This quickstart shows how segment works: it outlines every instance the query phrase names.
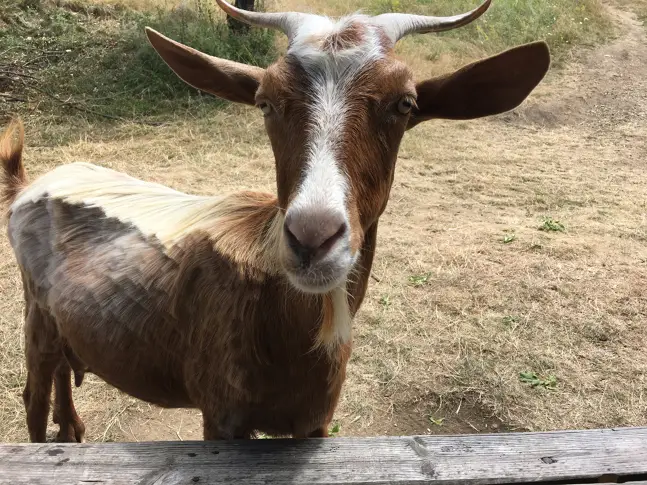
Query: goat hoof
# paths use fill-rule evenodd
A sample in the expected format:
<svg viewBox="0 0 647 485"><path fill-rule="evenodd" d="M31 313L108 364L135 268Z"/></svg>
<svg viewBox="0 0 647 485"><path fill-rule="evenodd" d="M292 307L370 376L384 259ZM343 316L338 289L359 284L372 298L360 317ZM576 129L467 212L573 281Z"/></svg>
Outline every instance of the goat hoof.
<svg viewBox="0 0 647 485"><path fill-rule="evenodd" d="M55 440L55 442L60 443L77 443L76 439L68 435L64 436L62 436L58 434Z"/></svg>
<svg viewBox="0 0 647 485"><path fill-rule="evenodd" d="M85 442L84 436L85 434L85 427L83 423L79 422L80 423L70 424L64 430L64 427L61 427L58 433L56 438L56 442L65 443L81 443Z"/></svg>

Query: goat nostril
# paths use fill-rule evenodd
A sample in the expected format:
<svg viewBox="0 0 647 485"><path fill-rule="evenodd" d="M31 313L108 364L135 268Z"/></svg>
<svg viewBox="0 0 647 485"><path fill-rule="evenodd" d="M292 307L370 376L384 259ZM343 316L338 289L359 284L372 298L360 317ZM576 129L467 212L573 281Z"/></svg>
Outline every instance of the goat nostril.
<svg viewBox="0 0 647 485"><path fill-rule="evenodd" d="M347 230L347 225L343 221L338 230L321 244L319 249L324 251L328 251L338 241L346 234Z"/></svg>
<svg viewBox="0 0 647 485"><path fill-rule="evenodd" d="M284 225L284 232L286 236L288 243L293 247L301 247L302 245L299 239L295 234L293 230L291 230L290 225L286 222Z"/></svg>

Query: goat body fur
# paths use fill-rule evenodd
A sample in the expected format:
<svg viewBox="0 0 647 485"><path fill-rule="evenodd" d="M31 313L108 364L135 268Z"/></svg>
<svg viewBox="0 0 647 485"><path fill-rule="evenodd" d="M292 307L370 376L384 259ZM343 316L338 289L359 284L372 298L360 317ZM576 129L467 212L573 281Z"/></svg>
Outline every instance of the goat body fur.
<svg viewBox="0 0 647 485"><path fill-rule="evenodd" d="M59 438L78 439L81 425L71 400L70 368L76 372L78 384L86 369L134 397L165 407L197 407L204 413L205 439L248 437L259 431L274 435L324 436L339 397L350 352L350 319L363 299L373 253L375 230L369 232L354 283L323 296L297 293L282 274L277 254L283 218L274 196L250 191L223 197L201 197L186 194L90 164L63 165L28 184L22 162L22 136L16 145L8 134L1 144L5 202L9 204L8 232L24 281L26 308L26 350L29 375L24 397L32 441L44 439L46 421L53 378L56 385L54 420L62 423Z"/></svg>

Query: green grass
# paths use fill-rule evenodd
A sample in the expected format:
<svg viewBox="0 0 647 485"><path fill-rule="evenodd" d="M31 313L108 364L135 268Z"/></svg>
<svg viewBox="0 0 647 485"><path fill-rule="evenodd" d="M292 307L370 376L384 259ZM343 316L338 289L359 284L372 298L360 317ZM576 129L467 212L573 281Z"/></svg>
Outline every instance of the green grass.
<svg viewBox="0 0 647 485"><path fill-rule="evenodd" d="M429 416L428 418L431 424L438 426L442 426L445 419L446 418L434 418L433 416Z"/></svg>
<svg viewBox="0 0 647 485"><path fill-rule="evenodd" d="M508 233L510 234L505 234L502 241L505 244L509 244L515 241L517 237L515 233Z"/></svg>
<svg viewBox="0 0 647 485"><path fill-rule="evenodd" d="M388 308L391 304L391 300L389 295L384 295L379 299L379 303L385 308Z"/></svg>
<svg viewBox="0 0 647 485"><path fill-rule="evenodd" d="M428 284L432 274L431 272L430 272L418 275L413 275L409 277L409 283L415 287L420 287L425 285Z"/></svg>
<svg viewBox="0 0 647 485"><path fill-rule="evenodd" d="M547 376L543 378L539 376L534 372L529 371L525 372L521 372L519 375L520 380L525 383L535 388L544 388L550 390L555 390L557 386L557 378L552 374Z"/></svg>
<svg viewBox="0 0 647 485"><path fill-rule="evenodd" d="M542 224L537 228L542 231L549 232L565 232L566 229L563 223L550 217L544 217Z"/></svg>
<svg viewBox="0 0 647 485"><path fill-rule="evenodd" d="M156 11L140 12L117 6L90 6L86 3L61 2L44 4L37 0L27 0L16 5L13 0L0 0L0 68L19 73L18 80L0 81L0 92L6 90L41 104L40 109L46 109L54 104L59 112L61 103L56 98L72 105L118 117L133 119L148 118L175 113L179 110L217 107L221 102L186 85L171 71L152 48L146 39L144 27L149 26L176 40L212 55L250 64L266 66L276 58L273 30L252 28L247 35L231 35L223 16L216 10L217 6L205 0L191 0L189 10L174 12L161 8Z"/></svg>
<svg viewBox="0 0 647 485"><path fill-rule="evenodd" d="M491 7L480 19L467 26L443 33L431 35L421 35L410 38L404 42L423 43L429 48L429 58L433 59L448 51L471 52L475 43L488 53L495 53L517 45L538 40L547 40L556 61L560 61L571 48L576 45L597 43L607 37L611 29L611 23L604 14L599 0L493 0ZM386 12L402 12L444 16L465 12L474 8L479 4L479 0L372 0L367 10L374 14Z"/></svg>
<svg viewBox="0 0 647 485"><path fill-rule="evenodd" d="M267 29L250 29L246 35L230 34L223 14L211 0L188 0L188 9L179 11L161 7L153 11L129 9L119 4L91 5L91 0L0 0L0 72L10 72L0 76L0 93L9 93L11 103L0 104L0 110L20 109L34 113L45 112L59 115L78 110L133 120L166 120L170 118L218 108L223 102L201 93L182 82L163 62L149 44L143 28L149 26L172 38L212 55L265 67L276 58L275 33ZM412 36L402 41L401 49L418 48L432 61L444 53L461 56L497 52L515 45L545 38L551 46L554 59L560 59L572 46L600 41L608 34L610 27L600 8L599 0L494 0L491 8L482 18L466 27L441 34ZM469 10L477 4L477 0L356 0L348 10L359 8L373 14L389 11L398 11L435 15L448 15Z"/></svg>
<svg viewBox="0 0 647 485"><path fill-rule="evenodd" d="M510 328L511 328L517 325L521 320L522 319L518 316L514 315L507 315L502 318L502 322L505 327Z"/></svg>

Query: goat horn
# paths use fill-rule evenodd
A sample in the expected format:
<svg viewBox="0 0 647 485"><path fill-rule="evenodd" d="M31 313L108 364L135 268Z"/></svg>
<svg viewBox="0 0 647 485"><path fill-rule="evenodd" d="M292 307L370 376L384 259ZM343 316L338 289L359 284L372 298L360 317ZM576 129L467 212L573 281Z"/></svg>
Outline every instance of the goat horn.
<svg viewBox="0 0 647 485"><path fill-rule="evenodd" d="M492 0L486 0L480 6L469 12L455 16L445 17L438 17L396 13L389 13L376 16L373 20L374 24L381 26L394 44L406 35L414 33L425 33L446 31L466 25L480 17L490 6Z"/></svg>
<svg viewBox="0 0 647 485"><path fill-rule="evenodd" d="M292 40L296 34L300 25L313 15L294 12L274 13L248 11L234 6L224 0L216 0L217 4L228 15L235 19L253 26L272 28L280 31L287 35L288 39Z"/></svg>

